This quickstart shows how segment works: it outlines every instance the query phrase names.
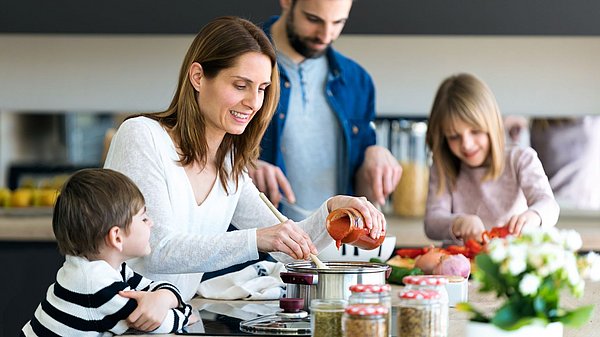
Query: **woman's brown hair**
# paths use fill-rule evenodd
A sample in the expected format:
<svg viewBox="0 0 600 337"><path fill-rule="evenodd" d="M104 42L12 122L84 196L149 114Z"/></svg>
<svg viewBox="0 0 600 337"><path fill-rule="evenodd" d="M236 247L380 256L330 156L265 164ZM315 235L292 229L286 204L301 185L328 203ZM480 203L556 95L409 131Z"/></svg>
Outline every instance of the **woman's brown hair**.
<svg viewBox="0 0 600 337"><path fill-rule="evenodd" d="M488 86L474 75L464 73L448 77L441 84L436 94L429 119L426 138L427 144L432 152L434 165L439 175L438 193L442 193L447 186L453 190L458 176L461 162L451 151L445 136L445 131L452 127L459 120L487 133L490 141L490 152L486 163L488 170L483 180L499 178L504 169L504 152L505 140L503 122L496 98Z"/></svg>
<svg viewBox="0 0 600 337"><path fill-rule="evenodd" d="M249 52L256 52L267 56L271 62L271 84L266 88L262 105L241 135L226 134L217 152L216 163L220 181L226 192L228 179L233 177L237 189L240 174L259 157L260 142L276 109L279 98L279 76L277 68L275 51L270 41L263 31L250 21L236 17L220 17L205 25L194 39L182 63L176 92L168 109L162 112L143 115L156 120L170 131L180 151L180 163L184 166L197 162L202 166L206 165L208 148L205 132L205 119L199 108L197 101L197 94L188 77L188 72L193 63L197 62L201 65L206 78L214 78L223 70L234 66L239 57ZM227 156L232 151L232 172L227 172L224 164Z"/></svg>
<svg viewBox="0 0 600 337"><path fill-rule="evenodd" d="M63 186L54 207L52 224L54 233L61 253L77 256L90 257L98 254L106 236L111 228L115 226L123 228L127 233L134 217L145 205L144 197L133 181L121 173L108 169L85 169L77 172L68 179Z"/></svg>

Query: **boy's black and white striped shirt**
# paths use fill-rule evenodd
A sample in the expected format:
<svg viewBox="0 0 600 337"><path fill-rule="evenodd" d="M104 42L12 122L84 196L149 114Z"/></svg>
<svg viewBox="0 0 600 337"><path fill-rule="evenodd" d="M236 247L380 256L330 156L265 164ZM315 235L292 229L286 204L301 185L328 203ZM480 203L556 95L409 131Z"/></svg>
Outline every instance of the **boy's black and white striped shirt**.
<svg viewBox="0 0 600 337"><path fill-rule="evenodd" d="M187 324L188 319L192 312L191 306L184 303L177 288L168 282L154 282L136 273L123 262L120 272L114 269L104 260L90 261L84 258L67 255L65 263L58 272L56 282L49 287L45 298L37 308L33 319L24 326L22 331L27 336L111 336L115 334L121 334L128 330L126 319L135 309L138 303L134 300L123 297L118 294L121 290L155 291L161 289L167 289L173 292L179 301L179 307L170 310L159 328L152 333L168 333L180 330Z"/></svg>

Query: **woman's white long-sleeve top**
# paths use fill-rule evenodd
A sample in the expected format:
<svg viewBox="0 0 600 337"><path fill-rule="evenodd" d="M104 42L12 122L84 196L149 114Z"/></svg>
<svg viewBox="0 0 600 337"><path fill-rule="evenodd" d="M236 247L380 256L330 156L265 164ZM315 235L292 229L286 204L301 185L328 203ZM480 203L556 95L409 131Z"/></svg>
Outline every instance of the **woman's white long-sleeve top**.
<svg viewBox="0 0 600 337"><path fill-rule="evenodd" d="M184 168L178 163L179 157L174 144L167 132L158 122L145 117L136 117L125 121L114 135L104 167L122 172L133 180L144 195L148 214L154 222L150 239L152 251L149 256L127 262L133 269L148 278L166 280L177 286L185 300L189 300L195 294L204 272L212 271L258 258L256 228L274 225L280 223L259 197L259 192L247 174L243 172L236 191L234 180L228 181L228 195L218 177L204 202L198 205ZM315 213L298 225L306 231L318 249L322 249L332 242L325 228L325 221L328 211L325 202ZM240 231L225 232L230 224L235 225ZM287 255L275 254L276 259L285 260ZM227 170L231 169L231 163L226 159Z"/></svg>

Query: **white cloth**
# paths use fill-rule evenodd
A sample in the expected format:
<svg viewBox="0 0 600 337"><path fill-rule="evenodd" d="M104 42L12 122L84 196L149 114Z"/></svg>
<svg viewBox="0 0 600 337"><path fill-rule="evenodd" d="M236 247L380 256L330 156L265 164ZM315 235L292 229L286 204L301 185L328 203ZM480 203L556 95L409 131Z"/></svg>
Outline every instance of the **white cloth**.
<svg viewBox="0 0 600 337"><path fill-rule="evenodd" d="M201 283L198 290L198 294L205 298L215 299L230 300L242 299L249 300L271 300L281 298L285 292L285 285L280 276L280 272L285 271L284 265L280 262L260 261L239 271L227 274L210 279Z"/></svg>
<svg viewBox="0 0 600 337"><path fill-rule="evenodd" d="M259 197L259 192L246 173L239 177L239 185L236 191L234 181L229 181L227 195L218 178L206 199L201 205L197 204L188 178L183 167L178 162L179 158L174 144L165 129L157 122L145 117L137 117L125 121L114 135L104 167L120 171L132 179L144 195L148 214L154 222L150 240L152 251L149 256L127 262L133 269L149 278L165 280L177 286L186 302L195 295L203 273L216 270L258 258L256 228L275 225L279 222ZM328 213L324 202L314 214L298 224L311 238L318 250L324 248L332 241L325 228L325 219ZM278 260L292 261L286 254L271 254ZM225 232L230 224L235 225L240 231ZM225 160L225 165L230 170L230 160Z"/></svg>

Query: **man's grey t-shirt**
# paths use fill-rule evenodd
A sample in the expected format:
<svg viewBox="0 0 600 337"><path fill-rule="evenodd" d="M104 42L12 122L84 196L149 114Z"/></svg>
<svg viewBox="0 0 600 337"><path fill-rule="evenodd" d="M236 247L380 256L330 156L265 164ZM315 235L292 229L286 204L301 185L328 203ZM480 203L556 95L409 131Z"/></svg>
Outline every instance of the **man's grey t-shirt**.
<svg viewBox="0 0 600 337"><path fill-rule="evenodd" d="M328 198L338 193L337 176L339 162L338 157L341 133L338 119L328 103L325 94L325 88L328 76L328 63L325 56L305 59L301 64L296 64L285 55L278 53L278 60L289 76L291 87L291 92L286 122L282 134L281 148L286 168L286 175L295 193L297 206L306 210L312 210L317 208ZM301 220L306 216L293 207L282 204L282 213L294 220Z"/></svg>

